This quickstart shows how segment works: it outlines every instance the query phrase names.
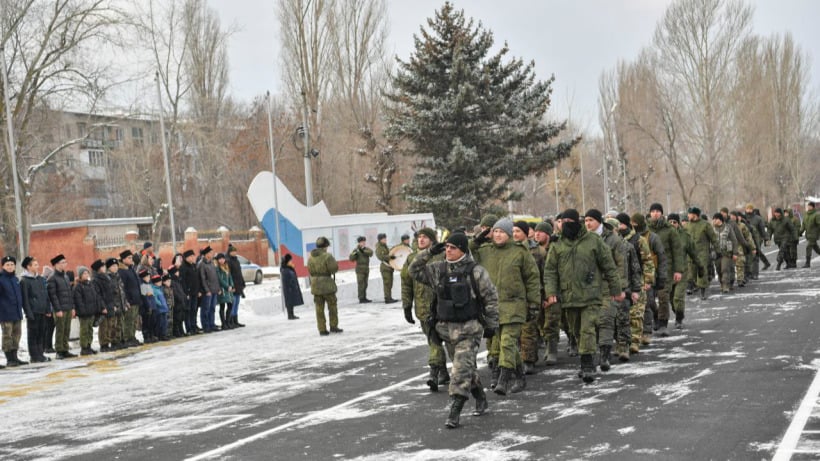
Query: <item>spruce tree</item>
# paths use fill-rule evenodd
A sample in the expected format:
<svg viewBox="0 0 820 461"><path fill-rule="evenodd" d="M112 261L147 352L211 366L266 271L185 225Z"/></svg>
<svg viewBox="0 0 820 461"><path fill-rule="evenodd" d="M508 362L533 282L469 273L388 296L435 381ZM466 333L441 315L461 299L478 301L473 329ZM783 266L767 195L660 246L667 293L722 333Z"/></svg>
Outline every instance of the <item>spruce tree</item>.
<svg viewBox="0 0 820 461"><path fill-rule="evenodd" d="M555 143L551 142L567 124L548 123L544 117L550 103L552 77L546 81L536 81L533 62L526 64L519 58L507 59L508 49L506 44L495 54L489 55L494 42L492 33L465 16L463 10L456 11L448 1L415 37L415 49L407 62L399 60L388 97L386 134L400 147L402 153L415 157L415 174L402 191L412 211L433 211L437 224L447 227L475 224L483 213L507 201L521 199L509 190L511 183L533 174L544 173L560 159L567 156L579 139Z"/></svg>

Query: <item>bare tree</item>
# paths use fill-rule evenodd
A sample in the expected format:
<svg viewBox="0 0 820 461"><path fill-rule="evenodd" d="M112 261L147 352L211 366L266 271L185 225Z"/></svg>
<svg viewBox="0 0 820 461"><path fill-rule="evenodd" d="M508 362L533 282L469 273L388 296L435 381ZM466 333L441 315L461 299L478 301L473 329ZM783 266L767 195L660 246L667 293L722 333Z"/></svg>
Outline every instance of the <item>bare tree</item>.
<svg viewBox="0 0 820 461"><path fill-rule="evenodd" d="M739 48L751 31L752 8L738 0L678 0L668 8L654 35L654 45L657 50L657 65L663 76L659 81L668 88L666 93L681 95L681 115L692 121L692 126L684 132L678 131L677 137L686 136L693 146L692 152L703 152L704 162L696 168L709 173L705 183L709 208L715 209L721 195L727 156L730 151L727 146L732 140L730 108L732 90L735 83L735 61Z"/></svg>
<svg viewBox="0 0 820 461"><path fill-rule="evenodd" d="M4 1L0 19L0 37L10 81L8 91L14 128L19 171L11 172L8 143L2 145L8 162L0 162L0 176L5 184L11 184L14 173L20 178L21 194L19 198L23 203L23 249L28 249L29 205L32 195L37 192L36 181L38 174L51 165L65 149L81 141L85 135L55 145L55 141L35 123L51 110L69 102L77 106L93 107L113 82L107 63L92 59L94 51L119 45L117 30L123 19L123 13L108 0L54 0L48 3L31 0ZM16 218L11 187L0 192L3 224L0 234L7 252L16 253ZM0 117L5 117L4 103L0 100Z"/></svg>

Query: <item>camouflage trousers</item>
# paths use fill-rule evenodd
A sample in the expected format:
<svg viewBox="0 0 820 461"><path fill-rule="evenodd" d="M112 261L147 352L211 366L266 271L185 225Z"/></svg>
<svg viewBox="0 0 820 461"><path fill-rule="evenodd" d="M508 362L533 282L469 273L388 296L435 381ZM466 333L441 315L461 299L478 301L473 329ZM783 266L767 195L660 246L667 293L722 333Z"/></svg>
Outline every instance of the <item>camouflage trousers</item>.
<svg viewBox="0 0 820 461"><path fill-rule="evenodd" d="M593 354L597 352L596 326L598 321L598 317L601 307L597 304L584 307L577 307L563 308L569 325L570 334L577 338L579 354Z"/></svg>
<svg viewBox="0 0 820 461"><path fill-rule="evenodd" d="M718 261L719 273L719 279L721 286L722 292L728 292L732 286L735 280L735 262L731 255L722 255Z"/></svg>
<svg viewBox="0 0 820 461"><path fill-rule="evenodd" d="M63 311L61 317L58 317L56 313L54 314L55 330L55 334L54 349L58 352L69 352L69 338L71 325L72 315L71 311Z"/></svg>
<svg viewBox="0 0 820 461"><path fill-rule="evenodd" d="M331 294L323 295L314 295L315 310L318 330L321 332L328 332L326 317L325 316L325 304L327 304L331 329L338 327L338 321L337 298L335 293Z"/></svg>
<svg viewBox="0 0 820 461"><path fill-rule="evenodd" d="M523 324L522 327L520 339L520 353L523 361L526 362L535 363L538 359L538 354L539 340L542 336L539 325L543 325L543 320L539 321L539 317L532 320ZM543 318L541 313L540 317Z"/></svg>
<svg viewBox="0 0 820 461"><path fill-rule="evenodd" d="M139 316L138 313L138 305L130 305L124 313L123 318L123 324L122 328L125 341L131 340L135 340L135 333L137 329L136 321Z"/></svg>
<svg viewBox="0 0 820 461"><path fill-rule="evenodd" d="M710 279L706 267L704 269L703 278L699 274L696 265L690 261L688 265L688 280L691 280L697 288L707 288L709 284Z"/></svg>
<svg viewBox="0 0 820 461"><path fill-rule="evenodd" d="M449 395L459 395L469 399L471 389L482 387L477 371L477 361L476 357L483 334L483 327L476 319L465 322L445 322L441 321L436 324L436 332L453 350L453 363L449 387Z"/></svg>
<svg viewBox="0 0 820 461"><path fill-rule="evenodd" d="M654 310L653 308L654 319L660 321L668 321L670 317L671 296L674 285L673 286L674 281L670 278L667 282L667 285L662 289L656 290L657 300L657 304L653 304Z"/></svg>
<svg viewBox="0 0 820 461"><path fill-rule="evenodd" d="M675 321L682 321L684 317L685 305L686 287L688 283L688 279L685 275L679 282L673 285L672 309L675 315Z"/></svg>
<svg viewBox="0 0 820 461"><path fill-rule="evenodd" d="M84 348L92 347L91 346L93 339L93 330L94 316L89 317L79 317L79 324L80 346Z"/></svg>
<svg viewBox="0 0 820 461"><path fill-rule="evenodd" d="M454 355L453 346L448 342L443 343L448 347L445 354L445 349L441 344L431 340L429 332L430 328L428 322L422 319L421 324L422 330L427 339L429 351L428 358L428 366L442 367L446 366L446 352L449 353L451 360Z"/></svg>
<svg viewBox="0 0 820 461"><path fill-rule="evenodd" d="M619 303L606 296L602 301L599 311L596 328L597 328L597 342L599 346L612 346L615 338L616 319Z"/></svg>
<svg viewBox="0 0 820 461"><path fill-rule="evenodd" d="M103 317L100 322L98 334L100 345L110 344L114 344L121 341L121 335L122 331L120 323L120 314L114 314L116 315Z"/></svg>
<svg viewBox="0 0 820 461"><path fill-rule="evenodd" d="M391 267L391 269L380 268L381 275L383 282L383 286L384 296L385 300L392 298L393 279L394 271Z"/></svg>
<svg viewBox="0 0 820 461"><path fill-rule="evenodd" d="M644 310L643 329L643 334L651 335L653 331L654 322L657 318L657 313L658 309L656 301L656 291L654 288L650 288L646 293L646 301Z"/></svg>
<svg viewBox="0 0 820 461"><path fill-rule="evenodd" d="M627 298L620 302L615 302L615 317L614 321L615 327L614 335L616 343L627 346L631 343L631 320L630 316L631 310L631 300L627 294Z"/></svg>
<svg viewBox="0 0 820 461"><path fill-rule="evenodd" d="M1 322L0 327L2 330L2 352L8 352L18 349L22 334L22 321L9 321L7 322Z"/></svg>
<svg viewBox="0 0 820 461"><path fill-rule="evenodd" d="M637 302L632 305L629 310L629 314L631 334L631 344L639 348L641 337L644 331L644 321L647 298L646 291L641 290L640 295Z"/></svg>
<svg viewBox="0 0 820 461"><path fill-rule="evenodd" d="M738 252L738 256L735 262L735 279L738 284L745 283L746 279L746 274L745 270L746 266L746 257L742 248Z"/></svg>
<svg viewBox="0 0 820 461"><path fill-rule="evenodd" d="M559 341L561 328L563 328L565 332L569 332L566 322L566 318L560 305L560 303L552 303L547 309L544 324L544 337L547 342L552 341L556 343Z"/></svg>
<svg viewBox="0 0 820 461"><path fill-rule="evenodd" d="M366 293L368 285L369 270L361 270L357 269L356 273L358 292L358 297L360 301L366 299Z"/></svg>
<svg viewBox="0 0 820 461"><path fill-rule="evenodd" d="M508 368L513 369L522 364L522 360L519 347L522 328L523 323L510 323L508 324L501 324L492 341L488 340L488 357L497 357L499 366L503 368Z"/></svg>

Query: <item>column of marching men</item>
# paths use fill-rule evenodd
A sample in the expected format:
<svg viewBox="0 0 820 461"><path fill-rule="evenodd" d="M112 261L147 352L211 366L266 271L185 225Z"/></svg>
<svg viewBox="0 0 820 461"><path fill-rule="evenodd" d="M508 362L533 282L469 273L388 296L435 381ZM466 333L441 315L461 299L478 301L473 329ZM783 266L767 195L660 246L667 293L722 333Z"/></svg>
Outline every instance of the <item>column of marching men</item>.
<svg viewBox="0 0 820 461"><path fill-rule="evenodd" d="M687 295L706 302L711 280L717 279L721 296L743 288L771 266L762 249L772 242L778 247L776 270L797 268L797 245L801 234L807 238L804 268L809 268L813 251L819 255L820 219L810 201L800 221L790 209L774 208L768 225L752 203L737 211L723 208L710 217L694 206L681 213L664 214L662 205L654 202L647 213L603 213L592 208L583 215L571 208L552 219L537 224L485 215L470 239L464 229L457 229L443 242L437 242L434 229L420 229L401 275L403 309L406 320L413 325L418 318L429 345L427 386L434 392L447 385L450 403L446 427L459 427L461 410L471 396L475 401L474 417L485 414L489 404L477 370L477 351L485 337L491 390L501 396L526 390L526 379L539 365L556 366L560 331L567 335L566 357L580 364L577 375L583 383L591 383L611 369L615 362L629 362L656 337L668 337L673 330L684 330ZM449 371L446 364L448 354L453 365Z"/></svg>
<svg viewBox="0 0 820 461"><path fill-rule="evenodd" d="M69 261L62 253L50 259L50 266L43 266L35 257L27 256L20 262L22 273L18 276L17 259L12 256L3 256L0 277L0 325L2 329L2 346L8 368L29 364L17 355L22 332L22 319L26 319L29 359L33 362L49 362L53 353L59 359L77 357L70 349L69 338L72 318L79 319L79 355L91 355L199 334L227 330L245 326L239 322L238 311L245 285L235 247L229 244L227 254L215 254L210 246L175 255L171 265L164 267L154 253L150 242L146 242L141 252L122 251L118 258L98 259L85 266L77 266L76 274L66 271ZM97 330L99 351L92 347L95 326ZM219 305L219 326L214 320ZM141 330L142 342L136 336Z"/></svg>

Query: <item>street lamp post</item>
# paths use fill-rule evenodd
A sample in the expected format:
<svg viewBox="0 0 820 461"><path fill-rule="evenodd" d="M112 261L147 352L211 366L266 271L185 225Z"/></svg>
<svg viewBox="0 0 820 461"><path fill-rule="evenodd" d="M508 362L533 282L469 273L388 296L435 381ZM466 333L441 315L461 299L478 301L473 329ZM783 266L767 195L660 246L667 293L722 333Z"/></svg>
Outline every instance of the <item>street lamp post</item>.
<svg viewBox="0 0 820 461"><path fill-rule="evenodd" d="M281 263L280 233L279 218L277 184L278 181L276 175L274 141L272 127L271 102L270 93L268 90L267 95L267 108L269 139L273 184L274 211L275 227L275 244L276 248L277 264Z"/></svg>
<svg viewBox="0 0 820 461"><path fill-rule="evenodd" d="M168 204L171 235L173 252L177 252L176 243L175 224L174 213L171 189L169 159L165 135L165 131L159 75L159 72L156 72L155 76L157 91L157 100L161 134L160 135L162 146L164 160L166 191L166 197Z"/></svg>

